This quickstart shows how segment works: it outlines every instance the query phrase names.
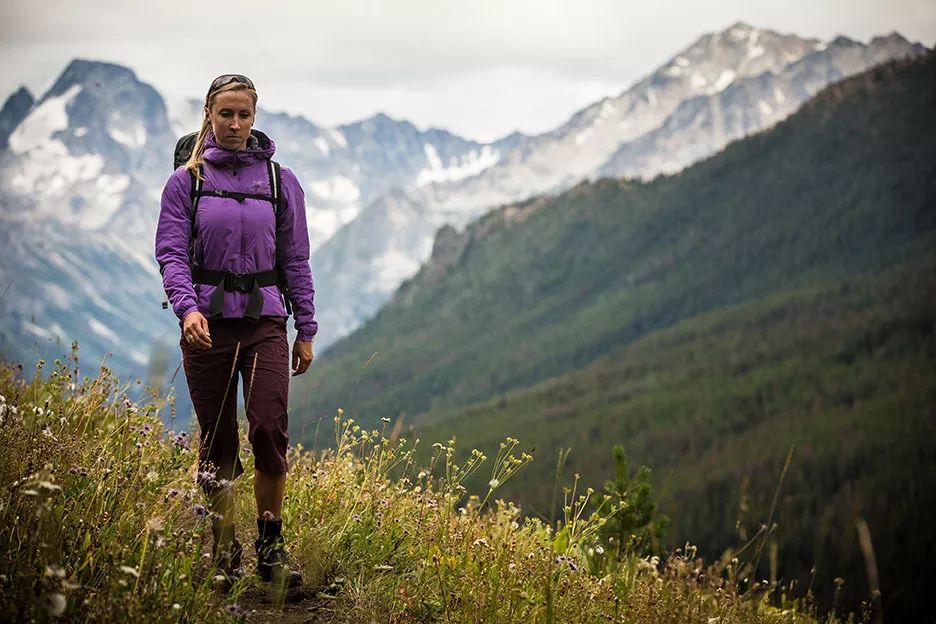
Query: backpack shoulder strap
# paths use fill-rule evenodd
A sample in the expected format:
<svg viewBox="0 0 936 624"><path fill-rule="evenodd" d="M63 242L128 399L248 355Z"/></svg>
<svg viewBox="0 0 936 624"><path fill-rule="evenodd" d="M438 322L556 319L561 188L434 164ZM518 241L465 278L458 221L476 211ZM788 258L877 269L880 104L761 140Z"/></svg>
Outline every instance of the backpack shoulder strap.
<svg viewBox="0 0 936 624"><path fill-rule="evenodd" d="M270 181L270 188L271 202L277 219L281 216L284 205L281 189L282 185L281 167L279 163L272 160L268 160L268 173Z"/></svg>
<svg viewBox="0 0 936 624"><path fill-rule="evenodd" d="M204 172L203 166L199 166L199 172L200 176L189 170L189 174L191 182L190 197L191 208L190 217L191 232L190 241L190 260L194 257L192 253L194 250L194 240L197 238L196 217L199 201L202 191Z"/></svg>

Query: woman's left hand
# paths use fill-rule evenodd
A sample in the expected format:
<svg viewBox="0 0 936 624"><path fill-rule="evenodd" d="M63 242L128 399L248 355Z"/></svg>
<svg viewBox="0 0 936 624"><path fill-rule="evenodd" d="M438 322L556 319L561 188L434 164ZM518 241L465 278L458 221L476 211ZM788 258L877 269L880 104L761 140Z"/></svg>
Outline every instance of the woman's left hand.
<svg viewBox="0 0 936 624"><path fill-rule="evenodd" d="M296 376L305 372L310 366L314 358L313 341L301 341L297 339L294 343L292 353L292 376Z"/></svg>

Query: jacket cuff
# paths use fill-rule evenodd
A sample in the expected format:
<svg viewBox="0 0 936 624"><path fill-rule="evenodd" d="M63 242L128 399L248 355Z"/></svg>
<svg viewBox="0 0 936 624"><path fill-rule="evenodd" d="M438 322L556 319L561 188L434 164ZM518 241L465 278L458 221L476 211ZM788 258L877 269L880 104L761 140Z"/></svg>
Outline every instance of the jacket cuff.
<svg viewBox="0 0 936 624"><path fill-rule="evenodd" d="M315 333L306 331L297 333L297 340L304 342L313 342L314 340Z"/></svg>
<svg viewBox="0 0 936 624"><path fill-rule="evenodd" d="M180 321L184 321L185 317L189 315L189 314L193 312L198 311L198 307L196 303L184 309L184 310L179 316Z"/></svg>

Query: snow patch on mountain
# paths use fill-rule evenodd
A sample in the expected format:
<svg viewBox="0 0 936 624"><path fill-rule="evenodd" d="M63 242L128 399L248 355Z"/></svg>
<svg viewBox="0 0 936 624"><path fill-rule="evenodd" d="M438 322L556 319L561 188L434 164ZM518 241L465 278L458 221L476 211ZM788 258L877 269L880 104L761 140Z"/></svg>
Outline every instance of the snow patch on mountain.
<svg viewBox="0 0 936 624"><path fill-rule="evenodd" d="M724 70L715 81L708 93L716 93L723 90L735 80L737 73L731 70Z"/></svg>
<svg viewBox="0 0 936 624"><path fill-rule="evenodd" d="M426 142L423 146L429 168L422 168L417 175L414 184L416 188L437 182L451 182L461 180L478 174L497 163L500 157L499 152L493 149L488 145L484 145L480 151L472 149L465 155L458 159L451 157L449 166L444 167L435 147Z"/></svg>
<svg viewBox="0 0 936 624"><path fill-rule="evenodd" d="M11 180L11 187L16 192L24 194L36 193L50 195L64 191L76 183L94 180L100 175L104 165L103 157L97 155L89 154L78 156L71 155L64 144L56 139L37 144L17 161L17 170Z"/></svg>
<svg viewBox="0 0 936 624"><path fill-rule="evenodd" d="M10 136L9 141L10 150L17 154L22 154L41 147L52 139L54 133L64 130L68 127L68 115L66 109L68 105L82 90L81 85L71 85L68 90L59 96L52 96L47 98L36 107L22 122Z"/></svg>
<svg viewBox="0 0 936 624"><path fill-rule="evenodd" d="M109 129L109 134L114 140L123 145L132 149L139 149L145 145L147 136L145 128L141 122L137 122L127 131L119 128L113 127Z"/></svg>
<svg viewBox="0 0 936 624"><path fill-rule="evenodd" d="M328 156L330 152L330 149L327 141L322 137L316 137L313 144L317 146L324 156Z"/></svg>
<svg viewBox="0 0 936 624"><path fill-rule="evenodd" d="M393 289L405 279L411 276L418 270L421 263L413 258L409 250L403 250L391 247L372 260L371 267L374 273L376 286L380 289Z"/></svg>
<svg viewBox="0 0 936 624"><path fill-rule="evenodd" d="M326 129L328 133L335 142L343 148L348 148L348 143L345 137L342 132L336 129Z"/></svg>
<svg viewBox="0 0 936 624"><path fill-rule="evenodd" d="M345 176L341 175L335 175L330 177L312 182L308 186L311 192L322 199L343 203L350 203L356 201L360 196L360 189L352 180Z"/></svg>

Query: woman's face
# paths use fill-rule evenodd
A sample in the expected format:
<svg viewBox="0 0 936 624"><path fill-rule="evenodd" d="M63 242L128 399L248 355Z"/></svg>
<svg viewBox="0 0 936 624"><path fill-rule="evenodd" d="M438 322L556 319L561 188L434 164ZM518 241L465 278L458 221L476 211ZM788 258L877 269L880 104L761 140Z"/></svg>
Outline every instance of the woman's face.
<svg viewBox="0 0 936 624"><path fill-rule="evenodd" d="M235 150L244 149L255 118L254 101L245 89L221 92L215 96L208 115L217 143L224 148Z"/></svg>

